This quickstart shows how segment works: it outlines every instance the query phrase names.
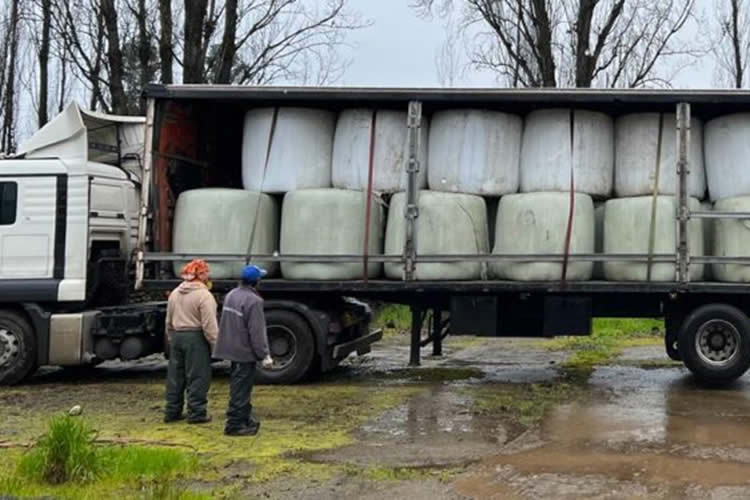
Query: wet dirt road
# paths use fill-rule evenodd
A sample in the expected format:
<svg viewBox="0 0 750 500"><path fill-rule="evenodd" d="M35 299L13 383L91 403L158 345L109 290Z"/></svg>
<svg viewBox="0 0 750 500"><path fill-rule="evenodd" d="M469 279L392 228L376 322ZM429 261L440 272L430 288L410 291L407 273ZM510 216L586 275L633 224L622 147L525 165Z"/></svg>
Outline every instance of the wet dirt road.
<svg viewBox="0 0 750 500"><path fill-rule="evenodd" d="M444 358L426 358L421 369L405 370L408 348L402 340L385 342L366 357L350 360L344 368L301 390L311 399L328 385L345 383L385 393L406 387L414 389L406 399L368 418L353 431L355 441L336 448L295 453L293 458L312 464L335 467L335 473L324 478L285 476L242 487L236 496L248 498L363 498L458 499L462 498L575 499L579 498L750 499L750 379L746 377L730 387L715 390L697 386L683 367L666 363L660 346L629 349L611 365L598 367L586 377L568 378L560 368L568 354L548 351L537 342L500 339L448 342ZM111 365L96 369L100 377L163 377L163 360L153 359L134 365ZM59 384L60 374L50 373L36 378L32 390ZM15 431L0 422L0 435ZM352 474L352 469L378 472Z"/></svg>

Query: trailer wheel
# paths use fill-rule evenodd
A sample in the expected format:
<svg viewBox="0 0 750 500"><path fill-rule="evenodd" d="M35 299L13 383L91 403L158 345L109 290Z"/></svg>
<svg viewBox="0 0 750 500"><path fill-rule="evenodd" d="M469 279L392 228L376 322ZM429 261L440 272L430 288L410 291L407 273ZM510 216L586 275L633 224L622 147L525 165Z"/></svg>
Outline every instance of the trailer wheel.
<svg viewBox="0 0 750 500"><path fill-rule="evenodd" d="M266 327L271 355L274 360L274 366L269 371L258 365L258 378L261 383L292 384L300 381L310 372L315 354L315 345L312 332L307 322L294 312L282 310L271 310L266 313Z"/></svg>
<svg viewBox="0 0 750 500"><path fill-rule="evenodd" d="M12 311L0 311L0 385L12 385L20 382L35 371L36 365L36 339L32 327L23 317Z"/></svg>
<svg viewBox="0 0 750 500"><path fill-rule="evenodd" d="M750 366L750 319L741 311L735 307L724 304L710 304L698 308L687 317L680 329L679 342L680 353L687 368L698 378L706 382L719 383L730 382L742 376Z"/></svg>

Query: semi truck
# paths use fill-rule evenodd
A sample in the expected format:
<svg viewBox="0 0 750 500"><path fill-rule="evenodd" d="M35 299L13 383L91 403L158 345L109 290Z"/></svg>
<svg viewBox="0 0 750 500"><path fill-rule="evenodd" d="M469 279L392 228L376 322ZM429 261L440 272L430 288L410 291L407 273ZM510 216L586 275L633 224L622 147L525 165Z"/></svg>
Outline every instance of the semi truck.
<svg viewBox="0 0 750 500"><path fill-rule="evenodd" d="M691 266L711 264L750 264L750 257L692 255L688 244L690 221L698 219L750 219L750 213L694 210L688 204L689 148L691 115L706 119L750 109L750 92L739 91L496 89L418 89L263 87L152 84L145 89L146 119L100 115L72 106L37 133L13 155L0 163L0 384L20 383L42 365L78 366L114 359L131 360L164 351L165 294L179 283L173 264L199 257L214 262L262 260L273 262L363 263L386 263L403 267L402 279L381 279L326 280L266 279L258 288L264 297L273 368L261 371L265 382L293 383L332 368L352 353L365 354L383 333L372 328L372 302L408 305L412 311L410 365L419 365L421 349L431 344L434 354L440 354L446 334L509 337L549 337L557 335L590 335L593 317L665 318L665 350L670 359L681 360L700 381L727 382L742 376L750 366L750 304L747 284L691 280ZM417 251L418 175L426 162L419 144L424 118L444 109L470 109L510 111L522 116L539 109L595 110L615 116L637 112L676 114L676 162L666 167L677 175L676 246L670 253L633 253L471 254L421 253ZM240 163L243 118L249 109L287 106L339 110L355 107L406 111L407 129L405 230L403 250L392 254L311 255L281 254L185 254L171 250L175 200L186 190L209 187L241 187ZM425 263L545 262L562 264L611 261L675 265L674 279L663 281L565 280L517 281L487 278L476 280L416 279L416 266ZM134 152L126 131L141 127L143 148ZM235 285L234 280L213 280L212 289L219 297Z"/></svg>

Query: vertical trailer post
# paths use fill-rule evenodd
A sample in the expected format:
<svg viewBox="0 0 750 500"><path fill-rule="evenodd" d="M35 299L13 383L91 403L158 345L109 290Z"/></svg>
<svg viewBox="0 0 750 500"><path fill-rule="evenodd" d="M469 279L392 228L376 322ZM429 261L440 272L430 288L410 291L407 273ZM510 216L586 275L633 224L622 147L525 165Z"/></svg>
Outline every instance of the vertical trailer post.
<svg viewBox="0 0 750 500"><path fill-rule="evenodd" d="M433 348L433 356L442 356L442 312L440 308L436 307L437 308L433 308L432 327L431 328L432 332Z"/></svg>
<svg viewBox="0 0 750 500"><path fill-rule="evenodd" d="M423 323L424 311L420 308L416 306L411 306L411 328L410 351L410 357L409 366L420 366L421 333L421 328Z"/></svg>
<svg viewBox="0 0 750 500"><path fill-rule="evenodd" d="M691 122L690 107L689 103L677 103L677 147L678 157L677 166L678 182L677 227L678 231L677 246L677 279L682 285L686 285L690 280L689 269L688 224L690 216L688 202L687 187L689 171L689 164L688 153L690 149L690 126Z"/></svg>
<svg viewBox="0 0 750 500"><path fill-rule="evenodd" d="M422 116L422 103L417 101L410 101L408 107L408 157L406 167L408 179L405 211L406 225L406 230L404 250L404 280L409 281L414 279L416 252L416 232L415 228L418 215L418 185L417 178L420 167L420 135Z"/></svg>
<svg viewBox="0 0 750 500"><path fill-rule="evenodd" d="M145 277L145 266L144 255L146 248L147 229L150 206L150 195L152 179L153 159L153 134L155 114L155 99L150 97L147 101L146 113L145 136L143 158L143 175L141 187L137 249L136 274L135 289L141 289Z"/></svg>

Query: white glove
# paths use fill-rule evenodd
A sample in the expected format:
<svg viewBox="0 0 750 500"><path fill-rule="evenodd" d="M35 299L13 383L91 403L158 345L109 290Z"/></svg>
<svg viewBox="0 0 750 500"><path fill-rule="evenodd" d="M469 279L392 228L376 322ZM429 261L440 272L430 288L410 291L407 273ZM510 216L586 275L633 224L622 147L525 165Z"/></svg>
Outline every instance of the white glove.
<svg viewBox="0 0 750 500"><path fill-rule="evenodd" d="M270 355L267 355L262 361L262 367L265 369L271 369L273 365L273 360Z"/></svg>

